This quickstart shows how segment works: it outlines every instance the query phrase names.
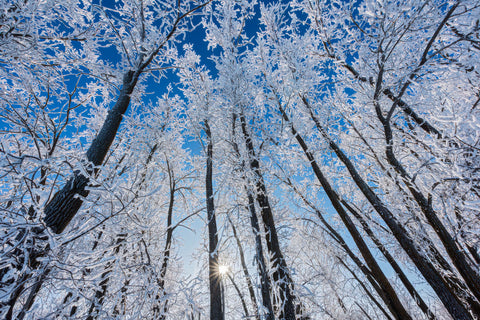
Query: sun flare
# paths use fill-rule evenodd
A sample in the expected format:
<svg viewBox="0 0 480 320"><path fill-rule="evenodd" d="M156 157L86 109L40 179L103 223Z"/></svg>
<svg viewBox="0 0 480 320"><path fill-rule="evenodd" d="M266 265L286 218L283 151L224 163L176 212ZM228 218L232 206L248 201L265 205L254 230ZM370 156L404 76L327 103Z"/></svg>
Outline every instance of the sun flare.
<svg viewBox="0 0 480 320"><path fill-rule="evenodd" d="M222 276L226 275L229 271L229 269L228 265L219 265L218 267L218 271L221 276Z"/></svg>

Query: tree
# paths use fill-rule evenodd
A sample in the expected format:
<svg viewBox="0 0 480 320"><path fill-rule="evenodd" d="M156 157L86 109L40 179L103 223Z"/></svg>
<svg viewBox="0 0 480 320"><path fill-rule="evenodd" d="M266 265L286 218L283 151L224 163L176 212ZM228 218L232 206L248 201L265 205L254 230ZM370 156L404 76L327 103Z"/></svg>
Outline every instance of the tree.
<svg viewBox="0 0 480 320"><path fill-rule="evenodd" d="M271 69L266 72L277 74L273 77L270 73L267 78L274 79L272 83L279 83L278 79L283 79L280 85L281 99L286 106L303 105L305 111L297 109L299 113L308 117L313 121L320 136L336 155L359 189L383 219L399 242L411 258L425 278L430 283L452 315L457 318L470 318L468 310L476 315L478 307L478 299L474 297L476 279L468 284L470 277L478 278L473 266L459 250L433 208L432 204L422 192L403 166L393 152L392 127L377 104L376 113L385 131L386 143L386 161L399 176L392 175L387 169L387 174L396 179L398 188L408 191L402 195L411 199L408 205L417 206L423 212L428 226L437 234L443 249L450 253L451 262L444 259L431 238L424 236L421 240L439 265L432 265L417 248L415 241L404 227L397 221L395 216L380 199L364 179L356 168L356 164L339 147L332 135L332 124L328 123L324 115L320 121L317 111L310 107L310 101L320 96L322 109L335 115L335 110L324 106L327 101L338 108L339 103L332 100L343 95L335 89L324 86L332 91L332 99L328 99L329 93L315 88L314 74L305 69L304 65L297 65L296 61L309 61L305 58L292 58L292 51L288 48L289 40L283 41L283 30L279 30L271 24L268 28L268 36L276 41L275 46L279 53L264 53L269 58L274 55L285 61L285 68L275 72ZM352 52L353 43L361 43L358 39L372 39L369 49L377 45L381 47L376 53L382 64L376 80L369 80L373 85L375 99L380 99L380 94L384 94L386 99L391 99L391 89L383 90L384 77L383 60L393 56L392 52L404 44L400 39L410 32L414 33L416 29L411 26L418 22L418 15L413 15L408 22L400 22L391 17L403 16L403 11L396 15L393 8L380 7L376 9L367 6L366 16L373 18L364 24L360 22L363 14L356 12L348 13L348 6L314 3L310 5L300 4L310 15L312 25L319 31L306 36L312 42L319 38L319 46L327 59L333 57L338 64L359 79L359 74L355 68L343 61L355 60L353 53L341 59L331 51L345 43L344 47L347 52ZM400 101L411 80L418 77L418 73L430 59L435 60L436 55L456 44L458 39L454 39L430 54L431 50L443 28L454 15L456 4L443 10L437 11L426 9L426 5L418 7L420 11L425 10L431 14L436 14L438 24L434 25L418 62L410 62L414 65L413 71L409 73L407 83L401 85L400 94L395 95L387 119L393 115L398 105L403 105L403 110L416 121L420 118L409 109L404 101ZM337 11L345 10L342 15L351 17L351 28L347 23L344 39L337 44L335 39L340 39L341 29L334 21L332 12ZM311 165L315 164L313 155L309 152L304 140L293 126L291 131L304 151ZM356 98L352 103L345 103L345 112L340 111L339 116L350 124L350 109L358 105ZM443 272L454 272L453 264L466 282L457 277L442 278ZM402 127L401 119L395 122L395 128L399 128L401 133L408 133L413 129ZM367 64L371 61L380 61L374 57L369 59L359 54L365 52L358 49L358 53ZM279 110L284 120L290 122L285 110ZM420 151L412 149L412 154L419 158ZM343 123L335 124L343 130L348 130ZM337 79L343 79L341 73L335 70ZM360 137L372 148L374 143L366 142L364 135ZM434 132L430 123L427 133ZM379 24L373 24L376 18L378 13ZM327 194L329 193L327 185L322 183ZM362 116L363 126L366 122L362 113L357 114ZM269 17L273 22L274 17L271 13ZM401 37L394 40L386 37ZM332 36L328 33L333 26ZM346 41L352 33L352 40ZM353 91L351 95L356 95L358 91ZM397 27L404 29L399 33ZM408 117L403 124L408 123ZM337 210L342 210L339 204ZM465 14L468 10L458 14ZM376 153L376 159L380 159ZM380 189L383 185L377 185ZM400 140L402 145L406 144Z"/></svg>
<svg viewBox="0 0 480 320"><path fill-rule="evenodd" d="M40 86L28 86L41 78L33 78L27 85L27 91L19 92L22 100L16 101L14 96L5 96L5 105L15 117L6 118L12 129L19 124L29 130L41 158L44 158L40 145L47 149L46 159L51 157L70 120L72 110L89 100L94 105L98 105L91 94L98 90L87 83L85 87L91 91L90 96L83 93L79 103L75 97L80 85L84 84L83 73L91 79L100 78L108 85L110 78L121 77L112 83L121 82L116 101L88 149L86 155L75 168L73 175L55 195L32 196L28 211L33 219L32 227L22 228L17 235L7 235L14 241L7 245L13 248L19 247L15 243L23 239L33 239L26 242L28 253L7 249L9 262L16 255L24 255L23 262L6 263L2 270L2 277L7 274L10 279L4 281L13 287L6 296L7 317L11 317L15 303L31 274L23 271L21 265L27 263L32 270L40 269L38 258L44 257L50 249L47 233L39 223L42 201L46 202L43 212L45 225L55 233L61 233L76 214L90 191L87 187L93 177L97 175L114 140L123 117L130 103L131 97L141 75L161 71L163 65L171 59L170 42L185 31L188 24L185 18L208 3L162 3L138 1L124 1L114 8L83 2L66 2L51 11L55 2L46 2L36 8L30 1L11 6L2 17L2 28L8 30L1 34L7 58L20 60L7 66L14 70L9 78L11 82L18 81L26 71L31 76L40 76L45 69L64 81L67 94L61 93L53 98L53 102L65 103L65 107L60 110L59 125L45 109L50 101L52 84L56 94L62 81L40 83ZM110 72L107 61L101 61L101 49L111 45L116 46L117 70ZM49 116L43 116L47 135L43 137L27 122L27 116L32 118L35 124L42 113ZM40 167L40 179L34 174L33 181L39 181L42 186L46 184L48 168ZM8 150L3 152L19 159L24 157L22 150L12 152ZM29 114L30 101L32 97L39 107ZM19 51L12 50L12 45L19 45L28 49ZM18 112L24 106L26 101L25 116ZM21 273L10 272L9 264ZM170 53L159 58L160 51ZM12 203L7 201L9 210L13 210ZM32 51L28 44L35 44ZM71 42L80 43L78 48ZM29 18L33 11L35 19ZM18 53L28 53L18 57ZM32 64L32 68L25 67Z"/></svg>
<svg viewBox="0 0 480 320"><path fill-rule="evenodd" d="M301 0L265 3L248 0L214 2L186 2L148 0L96 1L0 1L0 269L0 317L10 319L64 318L107 319L236 319L249 316L259 320L342 319L479 319L480 315L479 127L480 77L477 68L480 51L480 6L477 1L341 1Z"/></svg>

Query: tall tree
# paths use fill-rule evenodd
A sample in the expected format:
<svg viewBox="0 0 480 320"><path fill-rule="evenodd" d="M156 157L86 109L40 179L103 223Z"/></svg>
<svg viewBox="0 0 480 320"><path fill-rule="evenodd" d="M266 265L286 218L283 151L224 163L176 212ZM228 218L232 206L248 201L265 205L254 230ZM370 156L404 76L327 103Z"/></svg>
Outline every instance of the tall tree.
<svg viewBox="0 0 480 320"><path fill-rule="evenodd" d="M478 0L386 1L297 0L262 3L254 0L213 1L206 14L196 16L210 2L141 0L102 1L74 0L61 1L0 0L0 318L9 319L64 318L223 319L250 317L261 319L476 319L480 317L479 161L480 45L480 7ZM196 240L202 236L207 246Z"/></svg>
<svg viewBox="0 0 480 320"><path fill-rule="evenodd" d="M172 58L171 54L158 56L162 52L172 52L170 41L186 30L187 23L185 18L208 3L197 4L192 2L152 3L141 1L123 1L116 8L84 2L66 2L56 8L53 2L46 2L37 7L30 1L10 6L2 17L2 23L8 30L2 37L8 40L5 48L8 52L7 57L21 60L10 79L17 81L18 77L27 70L31 76L39 75L34 69L24 68L25 64L39 65L60 75L72 73L73 77L65 76L67 91L65 109L60 110L59 126L52 117L46 128L48 135L43 138L31 130L34 140L44 140L47 151L46 158L50 157L58 144L60 136L64 133L73 109L84 102L75 103L73 99L77 93L77 86L72 86L71 81L81 83L83 73L93 78L101 79L108 84L111 78L119 77L120 86L114 105L107 115L86 153L86 158L76 165L73 175L60 190L43 198L34 196L27 210L38 224L41 210L40 199L46 203L43 209L45 225L54 233L61 233L76 214L90 191L87 187L90 181L99 171L115 138L123 117L130 103L131 97L141 75L145 73L150 74L153 69L159 70ZM41 265L37 260L47 254L50 247L45 242L48 232L38 225L31 228L25 228L13 242L17 242L26 236L33 239L31 244L27 244L29 253L18 251L13 255L23 255L26 264L34 271ZM8 309L7 314L11 316L14 305L30 275L22 271L17 279L8 280L14 285L10 293L4 296L7 301L0 304ZM51 86L47 81L46 85L30 87L31 97L35 99L40 113L44 113L50 99ZM111 77L108 63L100 58L101 49L109 46L116 47L117 69ZM28 56L32 50L26 50L22 57L16 57L11 45L19 43L23 46L34 43L34 52L40 54L38 61L35 55ZM11 113L16 114L22 109L22 101L16 102L9 96ZM43 186L47 178L48 168L42 167L40 181ZM11 268L7 264L2 270L2 275L12 276ZM13 263L14 269L23 270L17 263ZM37 148L43 159L44 155L37 143ZM13 127L18 123L9 121ZM92 96L90 102L97 103ZM62 101L56 97L52 100ZM33 14L35 19L28 18Z"/></svg>
<svg viewBox="0 0 480 320"><path fill-rule="evenodd" d="M478 301L475 288L476 279L469 284L463 281L471 277L478 278L471 264L472 258L467 264L467 260L459 250L451 249L457 247L449 240L450 236L432 209L427 210L427 207L432 206L427 197L421 195L420 186L411 181L416 180L410 177L399 161L395 162L396 156L393 150L390 146L394 145L391 133L392 127L398 128L401 134L412 131L412 127L408 128L402 127L401 118L395 120L395 124L391 126L384 120L395 114L396 106L400 104L405 107L401 109L414 118L413 112L407 110L405 101L399 102L413 78L419 78L419 71L426 67L427 62L443 51L458 43L456 39L447 40L445 46L439 43L437 51L430 54L432 47L440 40L443 28L455 15L457 5L450 6L443 10L437 10L425 4L418 8L419 12L427 12L439 22L434 24L427 35L426 46L419 54L420 58L417 63L414 59L407 61L413 65L413 70L406 77L410 77L407 84L400 84L400 94L394 100L390 113L381 111L378 104L375 108L376 114L391 140L387 141L385 149L386 161L390 166L396 167L393 177L397 182L396 186L402 190L402 196L409 198L407 211L411 205L418 207L424 214L426 221L425 226L439 235L438 240L433 240L428 236L423 236L420 242L427 243L428 254L437 260L438 265L431 264L428 259L417 249L416 240L409 233L397 220L395 216L375 193L358 171L354 162L337 146L338 136L333 138L326 132L335 132L324 113L329 112L335 117L336 109L324 106L321 121L316 109L308 108L309 102L302 92L313 98L320 97L323 104L327 101L333 106L338 106L334 99L342 96L342 92L338 93L338 89L327 84L323 85L325 89L331 90L332 99L328 99L328 90L322 91L322 79L318 76L326 71L318 69L317 73L305 69L305 64L298 64L298 55L294 54L288 46L292 44L290 40L284 38L285 30L278 28L279 23L273 24L276 17L271 10L270 15L266 14L268 35L279 51L272 53L266 53L267 59L274 55L285 65L284 69L276 67L278 71L272 73L276 76L267 75L275 83L280 83L284 103L289 102L294 105L298 102L298 106L307 105L307 113L297 109L299 116L293 116L299 118L303 116L310 117L319 131L320 136L338 157L365 198L369 200L372 206L384 220L394 235L430 284L453 316L468 319L472 317L468 313L478 314ZM342 31L335 22L331 12L348 12L349 8L340 4L332 6L318 2L311 6L300 4L310 15L312 25L318 29L319 33L306 34L306 38L315 43L315 39L320 39L321 50L326 50L326 57L335 57L337 63L353 75L358 76L358 72L351 68L350 64L344 63L331 50L338 46L350 52L355 44L361 44L359 40L368 34L374 36L368 39L381 39L372 42L372 46L378 46L377 56L372 56L371 60L365 59L367 51L357 51L365 54L364 61L372 61L382 65L376 79L371 81L374 85L374 99L380 99L380 94L385 94L384 99L390 99L392 95L385 93L384 86L386 72L383 68L385 59L394 59L392 53L402 45L401 39L408 33L416 33L412 26L424 18L419 15L414 15L403 22L393 19L391 25L388 18L378 25L383 26L388 25L391 29L380 27L376 30L376 25L372 25L370 21L364 24L360 21L364 12L367 16L373 12L373 22L378 16L378 20L386 11L392 16L397 16L388 10L396 11L392 8L382 7L377 11L373 11L370 3L361 14L351 13L352 29L358 29L358 34L351 32L348 23L345 27L345 34L353 34L351 43L340 41L337 45L331 37L339 37ZM356 102L349 104L345 104L347 111L338 114L348 122L350 109L357 106ZM414 161L418 161L423 150L414 150L416 145L412 145L409 150L412 150ZM445 260L439 250L454 250L450 254L451 261ZM296 129L294 133L297 138L298 142L305 151L307 147L304 141L300 141L298 132ZM459 273L453 277L443 278L444 273ZM347 130L346 126L339 121L336 125L343 130ZM313 155L307 155L309 162L313 164ZM355 56L345 56L345 60L351 59L355 61ZM337 79L342 79L342 73L334 74ZM419 222L424 218L416 216L415 221ZM286 114L283 109L282 115L287 122ZM392 177L392 171L387 171L387 176ZM405 145L404 141L400 140L399 144ZM436 248L439 243L442 249ZM403 29L403 34L397 31ZM373 142L368 147L375 146ZM302 58L305 62L309 58ZM367 117L362 117L363 122ZM375 159L380 159L377 154ZM317 76L317 84L314 83ZM460 15L467 13L463 11ZM356 35L359 38L353 39ZM278 81L279 77L283 82ZM328 65L324 68L328 70ZM302 101L298 101L299 96ZM406 178L411 178L409 182ZM463 280L458 275L464 278Z"/></svg>

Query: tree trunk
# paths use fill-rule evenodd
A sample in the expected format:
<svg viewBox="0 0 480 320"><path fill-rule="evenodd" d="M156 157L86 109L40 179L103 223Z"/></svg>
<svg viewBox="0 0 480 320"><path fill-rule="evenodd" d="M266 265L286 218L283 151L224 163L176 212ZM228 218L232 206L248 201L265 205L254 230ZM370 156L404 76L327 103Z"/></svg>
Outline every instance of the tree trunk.
<svg viewBox="0 0 480 320"><path fill-rule="evenodd" d="M361 224L363 229L382 253L406 288L409 293L413 299L428 318L430 320L435 320L436 318L408 278L389 251L388 250L375 235L362 215L344 200L340 201L347 209Z"/></svg>
<svg viewBox="0 0 480 320"><path fill-rule="evenodd" d="M206 176L206 198L208 223L209 245L209 277L210 299L210 320L224 320L224 314L221 287L221 278L219 272L218 250L218 240L216 220L214 204L213 185L213 142L210 127L206 119L204 122L204 128L207 139L207 153Z"/></svg>
<svg viewBox="0 0 480 320"><path fill-rule="evenodd" d="M245 317L246 319L251 318L251 316L249 314L248 309L246 305L245 299L241 291L235 282L233 278L229 272L227 275L227 276L231 282L235 289L241 301L242 307L244 311ZM259 319L258 315L256 315L255 319Z"/></svg>
<svg viewBox="0 0 480 320"><path fill-rule="evenodd" d="M453 263L477 300L476 302L473 296L470 306L480 318L480 315L480 281L480 277L478 271L473 268L468 263L467 258L457 245L434 209L430 200L423 194L419 190L403 166L398 160L393 151L393 134L389 118L385 118L377 112L378 116L383 125L386 143L386 156L389 163L400 176L428 221L440 240ZM377 102L377 111L379 106Z"/></svg>
<svg viewBox="0 0 480 320"><path fill-rule="evenodd" d="M324 189L324 190L355 242L375 278L378 282L383 292L380 292L380 296L383 300L396 319L412 319L399 299L395 291L376 261L362 237L341 204L338 196L317 164L315 159L309 150L303 139L298 133L281 106L279 104L279 108L285 121L288 123L292 133L302 148L310 163L315 175Z"/></svg>
<svg viewBox="0 0 480 320"><path fill-rule="evenodd" d="M175 179L169 165L167 160L167 165L169 169L170 196L169 205L167 215L167 235L164 250L164 255L160 271L160 279L158 280L159 286L159 291L166 297L165 288L165 279L169 261L170 255L171 246L173 237L173 230L172 223L174 203L175 199L176 185ZM168 298L163 304L163 309L159 319L165 319L168 308ZM156 318L158 312L159 312L158 308L154 308L154 317ZM161 298L157 295L156 299L157 301Z"/></svg>
<svg viewBox="0 0 480 320"><path fill-rule="evenodd" d="M97 136L93 141L87 152L87 165L86 170L89 175L94 174L102 163L115 137L121 122L130 102L130 95L135 87L140 73L139 69L135 72L130 70L124 75L123 82L123 86L118 99L115 105L109 112L100 131ZM45 223L53 232L58 234L64 231L66 227L77 213L83 203L83 199L90 193L86 188L89 184L90 178L75 170L73 175L62 189L57 192L54 196L47 204L44 211L45 215L44 219Z"/></svg>
<svg viewBox="0 0 480 320"><path fill-rule="evenodd" d="M388 313L387 312L368 289L362 281L358 277L354 271L350 269L344 261L338 257L337 258L340 262L352 275L357 281L360 285L371 301L373 301L375 305L379 308L388 320L392 320ZM359 304L357 304L360 308L361 308Z"/></svg>
<svg viewBox="0 0 480 320"><path fill-rule="evenodd" d="M276 309L279 310L279 319L295 320L297 312L301 315L301 310L297 310L295 303L295 297L293 293L293 282L290 276L286 262L281 251L272 211L267 194L265 183L260 169L259 162L256 156L251 138L247 130L245 117L241 114L240 119L248 155L250 167L255 175L256 198L260 208L265 230L267 247L272 257L273 268L272 279L279 288L279 294L274 304Z"/></svg>
<svg viewBox="0 0 480 320"><path fill-rule="evenodd" d="M245 174L242 177L245 182L245 190L247 194L248 204L248 209L250 213L250 220L253 234L255 238L256 252L256 260L261 283L261 288L262 302L265 312L265 320L275 320L275 316L270 295L272 291L270 279L264 257L262 241L260 234L260 229L258 221L253 194L250 188L251 184ZM237 115L233 113L232 120L232 137L235 137ZM235 141L232 141L232 145L237 156L240 158L241 156L238 145Z"/></svg>
<svg viewBox="0 0 480 320"><path fill-rule="evenodd" d="M408 313L405 315L401 312L407 313L402 304L401 304L395 291L391 286L383 272L379 267L362 238L362 237L348 216L342 217L347 213L342 209L338 213L358 247L360 252L364 258L369 268L366 267L350 248L344 239L326 220L318 208L314 205L295 187L288 177L286 182L302 200L305 204L314 210L317 216L326 228L331 238L338 243L357 266L371 284L379 296L384 302L396 319L404 319L400 317L406 316L405 319L411 319ZM334 190L330 188L332 195L337 206L339 205L339 198ZM398 303L403 311L397 311ZM376 298L373 302L378 305ZM383 308L379 309L384 312Z"/></svg>

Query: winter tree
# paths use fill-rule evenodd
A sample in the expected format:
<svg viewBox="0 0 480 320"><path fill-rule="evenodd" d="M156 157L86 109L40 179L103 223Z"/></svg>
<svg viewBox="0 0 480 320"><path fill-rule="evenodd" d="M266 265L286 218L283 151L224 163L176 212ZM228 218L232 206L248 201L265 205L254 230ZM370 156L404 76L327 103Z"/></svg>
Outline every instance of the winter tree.
<svg viewBox="0 0 480 320"><path fill-rule="evenodd" d="M325 1L319 0L269 1L242 0L228 1L88 0L42 1L0 1L0 244L0 317L7 319L255 319L259 320L346 319L480 319L479 105L480 99L480 3L476 1Z"/></svg>

